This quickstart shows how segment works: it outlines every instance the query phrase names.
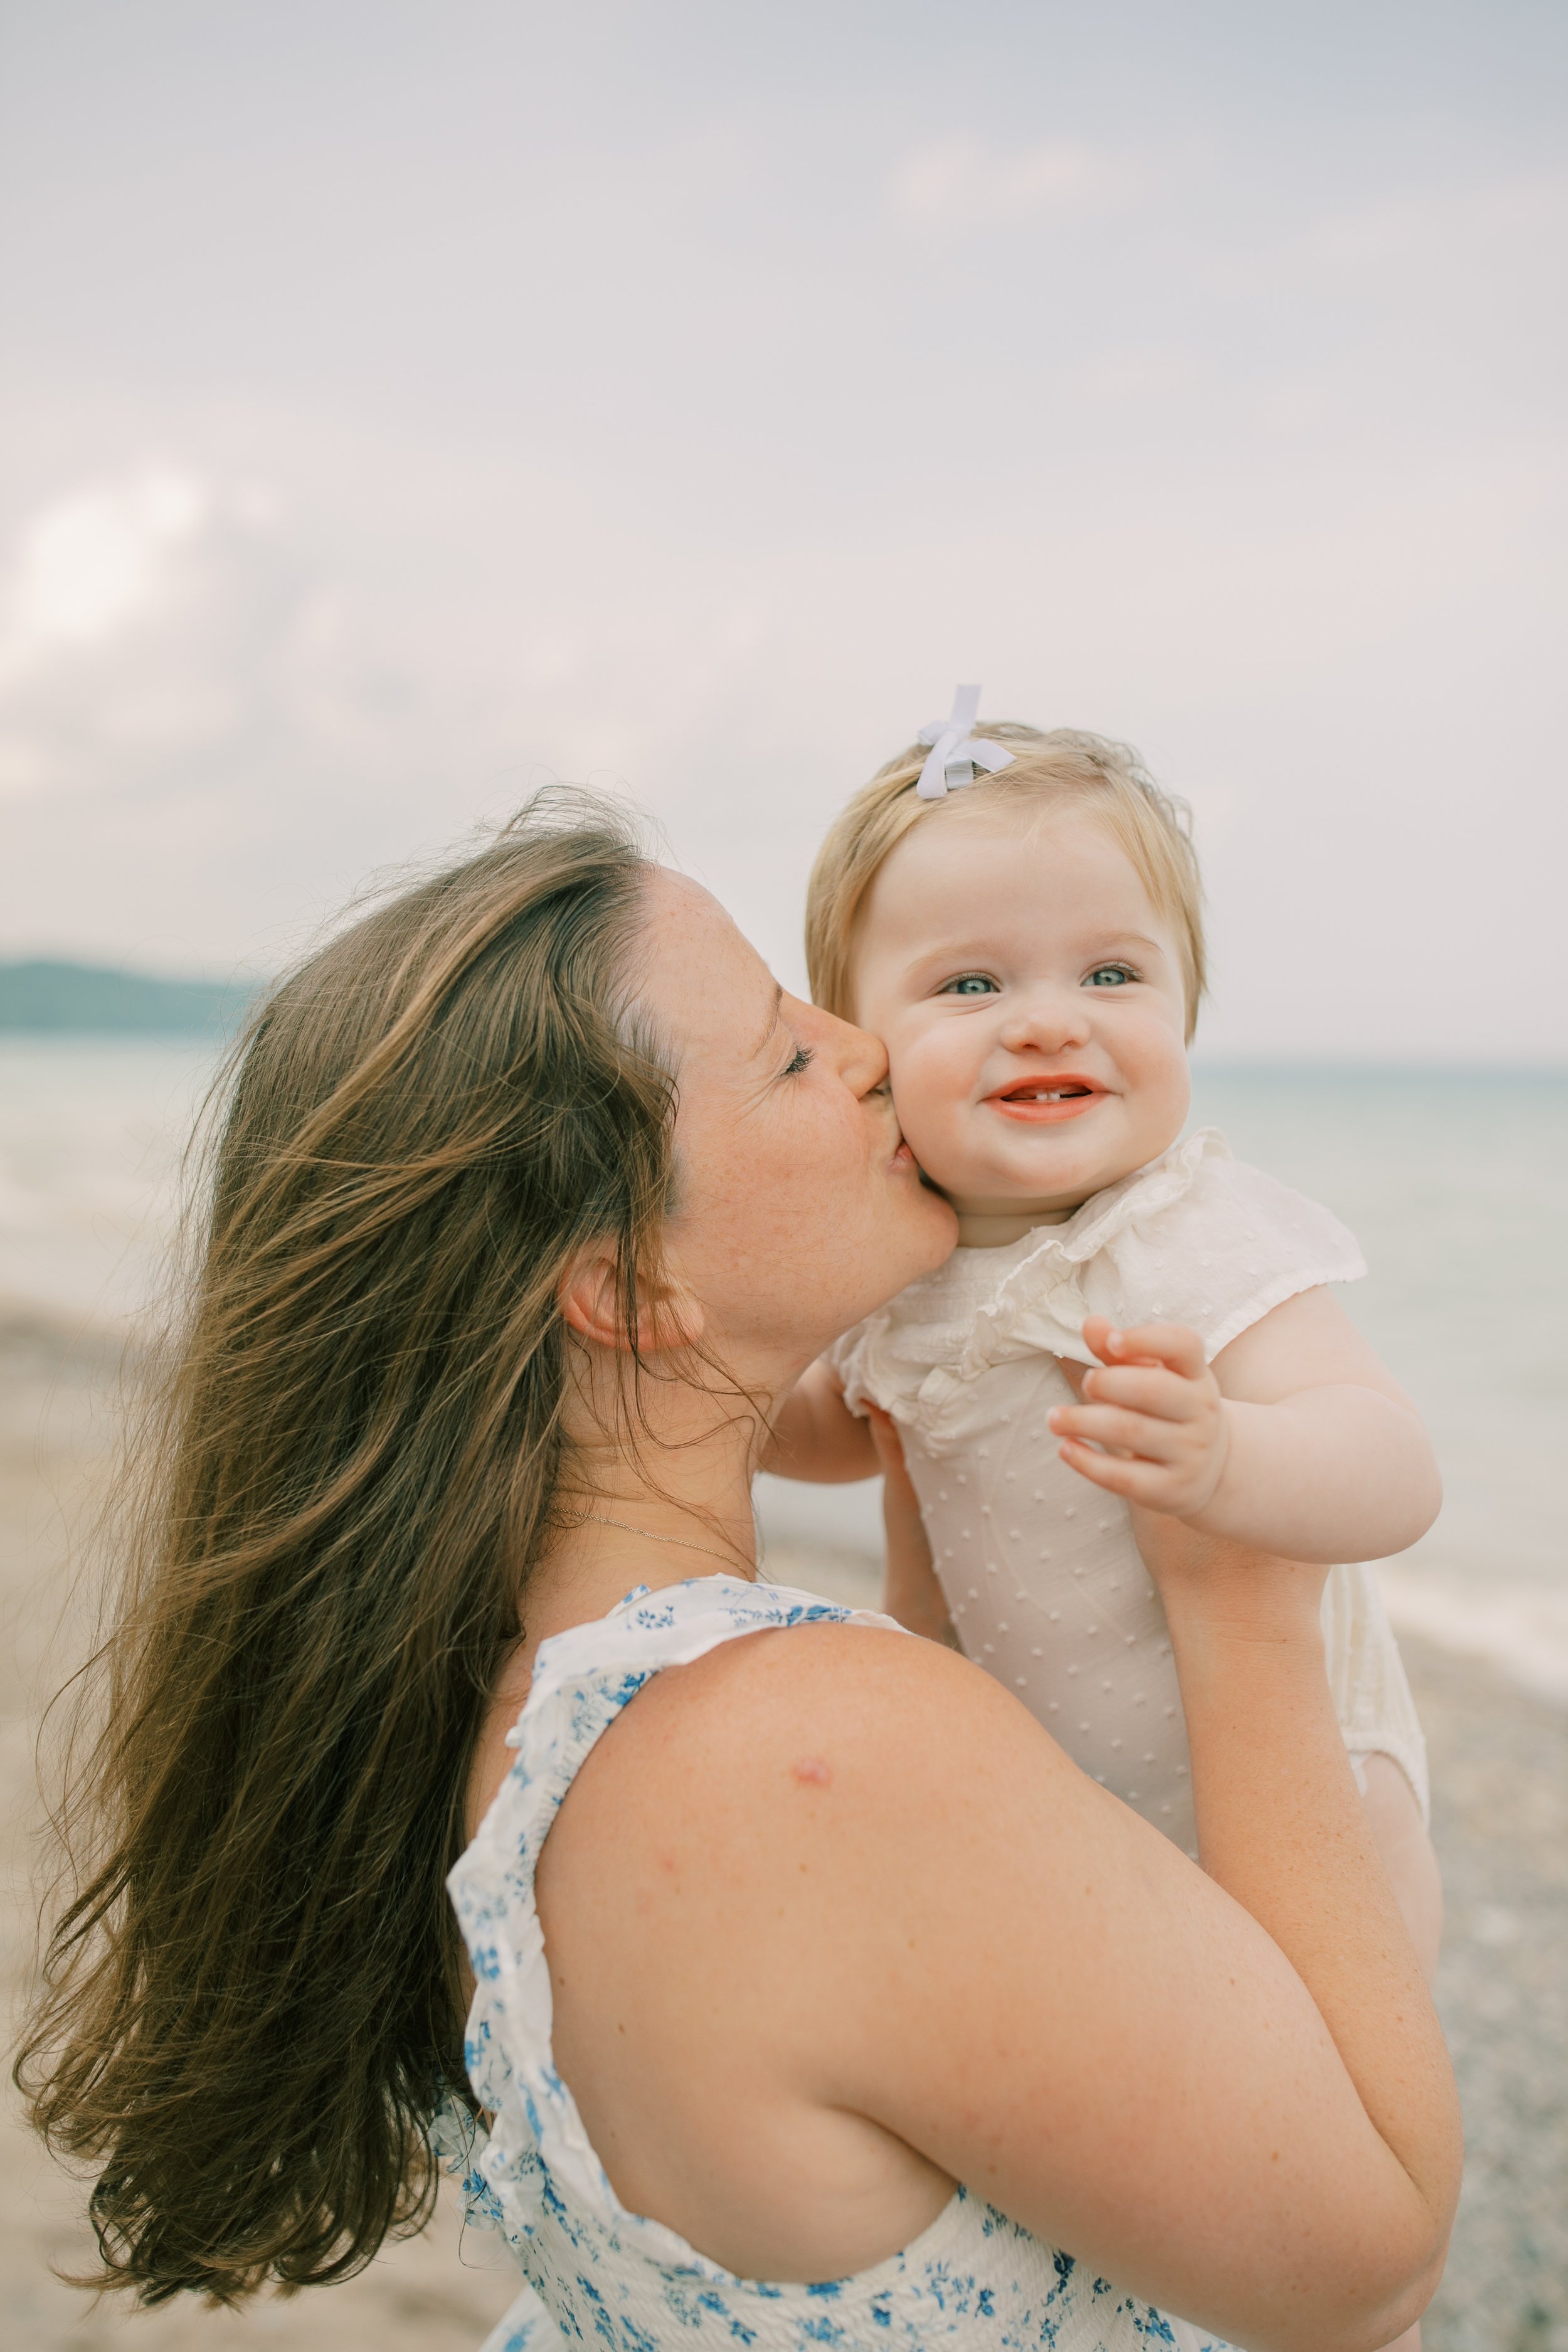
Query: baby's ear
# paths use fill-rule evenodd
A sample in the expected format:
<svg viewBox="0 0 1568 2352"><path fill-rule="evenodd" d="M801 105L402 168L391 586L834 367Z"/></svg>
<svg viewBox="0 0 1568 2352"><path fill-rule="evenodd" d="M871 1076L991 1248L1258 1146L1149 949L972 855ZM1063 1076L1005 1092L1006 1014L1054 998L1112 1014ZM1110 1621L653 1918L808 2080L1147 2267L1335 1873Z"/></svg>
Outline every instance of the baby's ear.
<svg viewBox="0 0 1568 2352"><path fill-rule="evenodd" d="M561 1312L568 1326L592 1345L646 1355L692 1347L700 1339L705 1320L700 1304L692 1295L672 1285L654 1286L639 1278L635 1315L629 1323L618 1260L613 1252L594 1245L578 1254L563 1282L558 1295Z"/></svg>

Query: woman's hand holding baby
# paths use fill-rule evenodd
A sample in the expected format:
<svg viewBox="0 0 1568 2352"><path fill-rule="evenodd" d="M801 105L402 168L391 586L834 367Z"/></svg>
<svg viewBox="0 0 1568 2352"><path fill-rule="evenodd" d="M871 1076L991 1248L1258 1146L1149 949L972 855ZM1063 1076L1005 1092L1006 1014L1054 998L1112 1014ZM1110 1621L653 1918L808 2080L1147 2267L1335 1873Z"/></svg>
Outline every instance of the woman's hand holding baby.
<svg viewBox="0 0 1568 2352"><path fill-rule="evenodd" d="M1203 1512L1214 1497L1226 1470L1229 1434L1226 1403L1197 1333L1186 1326L1153 1322L1123 1333L1100 1315L1086 1320L1082 1337L1102 1363L1082 1375L1079 1403L1051 1412L1050 1428L1062 1439L1060 1456L1090 1481L1150 1510L1184 1520Z"/></svg>

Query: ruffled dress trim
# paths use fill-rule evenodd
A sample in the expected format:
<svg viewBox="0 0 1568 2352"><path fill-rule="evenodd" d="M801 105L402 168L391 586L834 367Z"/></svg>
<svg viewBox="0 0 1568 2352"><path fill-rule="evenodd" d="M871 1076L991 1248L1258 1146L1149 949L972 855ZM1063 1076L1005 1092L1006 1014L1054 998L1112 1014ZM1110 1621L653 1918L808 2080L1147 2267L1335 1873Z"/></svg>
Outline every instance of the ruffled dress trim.
<svg viewBox="0 0 1568 2352"><path fill-rule="evenodd" d="M1203 1129L1083 1204L1066 1223L1035 1229L1007 1250L963 1250L844 1337L831 1353L853 1410L868 1401L936 1438L970 1383L993 1365L1038 1351L1092 1364L1081 1330L1089 1314L1103 1314L1118 1326L1166 1318L1197 1328L1209 1359L1287 1298L1325 1284L1359 1278L1368 1270L1354 1239L1329 1211L1234 1157L1219 1131Z"/></svg>

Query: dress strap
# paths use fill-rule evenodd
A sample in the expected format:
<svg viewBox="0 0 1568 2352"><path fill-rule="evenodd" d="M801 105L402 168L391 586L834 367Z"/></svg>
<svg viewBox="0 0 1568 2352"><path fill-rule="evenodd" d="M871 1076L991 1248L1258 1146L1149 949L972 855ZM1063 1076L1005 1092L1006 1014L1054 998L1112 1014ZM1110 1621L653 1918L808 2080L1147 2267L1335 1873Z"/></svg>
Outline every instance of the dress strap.
<svg viewBox="0 0 1568 2352"><path fill-rule="evenodd" d="M621 2207L552 2058L552 1991L532 1886L542 1845L577 1771L598 1740L644 1684L668 1666L688 1664L740 1635L815 1622L857 1622L901 1633L893 1620L784 1587L756 1584L732 1575L715 1575L654 1591L639 1586L604 1617L571 1629L541 1645L526 1704L506 1739L516 1757L471 1843L448 1874L447 1885L465 1938L477 1985L465 2037L465 2063L475 2097L493 2119L488 2137L470 2124L460 2166L471 2221L494 2222L503 2200L511 2211L541 2209L548 2179L611 2228L645 2238L658 2259L691 2262L692 2251L673 2232Z"/></svg>

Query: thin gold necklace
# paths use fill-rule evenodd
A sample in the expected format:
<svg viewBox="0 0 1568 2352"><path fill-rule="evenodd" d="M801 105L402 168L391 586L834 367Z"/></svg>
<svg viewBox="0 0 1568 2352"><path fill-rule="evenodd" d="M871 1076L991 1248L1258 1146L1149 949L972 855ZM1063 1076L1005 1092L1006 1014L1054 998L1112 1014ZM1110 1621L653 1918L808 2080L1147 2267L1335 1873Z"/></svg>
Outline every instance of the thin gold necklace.
<svg viewBox="0 0 1568 2352"><path fill-rule="evenodd" d="M724 1561L733 1570L735 1566L734 1555L688 1539L658 1535L607 1515L588 1513L587 1518L595 1523L608 1525L657 1543L695 1549Z"/></svg>

